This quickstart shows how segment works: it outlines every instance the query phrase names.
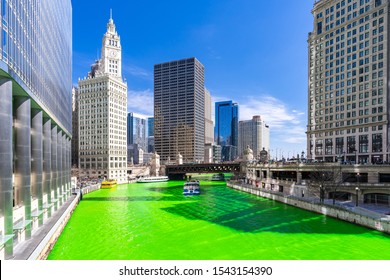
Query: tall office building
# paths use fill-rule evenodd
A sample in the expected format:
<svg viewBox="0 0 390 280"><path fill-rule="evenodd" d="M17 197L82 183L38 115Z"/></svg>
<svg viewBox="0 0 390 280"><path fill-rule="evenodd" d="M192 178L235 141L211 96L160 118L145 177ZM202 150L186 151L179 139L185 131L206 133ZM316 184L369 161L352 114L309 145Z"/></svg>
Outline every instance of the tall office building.
<svg viewBox="0 0 390 280"><path fill-rule="evenodd" d="M206 88L205 91L205 144L215 143L214 142L214 126L212 116L212 98L210 93Z"/></svg>
<svg viewBox="0 0 390 280"><path fill-rule="evenodd" d="M73 86L72 91L72 130L71 151L71 162L72 166L78 167L79 159L79 154L78 132L79 128L78 121L79 108L78 110L79 105L78 88Z"/></svg>
<svg viewBox="0 0 390 280"><path fill-rule="evenodd" d="M105 177L109 179L115 179L119 182L127 182L127 122L127 84L122 80L121 63L121 49L120 38L117 33L111 17L107 25L107 30L103 37L101 58L93 64L87 78L79 80L79 163L81 175L92 177Z"/></svg>
<svg viewBox="0 0 390 280"><path fill-rule="evenodd" d="M147 127L147 118L139 114L131 112L127 116L127 134L128 156L129 161L133 160L133 163L138 164L142 163L143 159L139 157L145 152L147 152L147 139L146 135ZM140 148L143 152L141 154L139 152Z"/></svg>
<svg viewBox="0 0 390 280"><path fill-rule="evenodd" d="M148 135L146 136L154 136L154 119L153 117L149 117L147 120L148 128Z"/></svg>
<svg viewBox="0 0 390 280"><path fill-rule="evenodd" d="M0 259L13 257L13 245L22 242L31 236L31 231L37 228L59 208L69 194L70 186L71 139L72 61L72 8L70 0L60 0L56 1L40 1L38 5L35 1L1 1L0 6L0 170L0 232L1 236Z"/></svg>
<svg viewBox="0 0 390 280"><path fill-rule="evenodd" d="M270 135L269 126L262 120L260 116L253 116L252 120L239 121L239 155L243 159L243 153L248 145L252 149L255 159L259 158L260 153L263 149L269 153L270 145Z"/></svg>
<svg viewBox="0 0 390 280"><path fill-rule="evenodd" d="M389 71L388 67L389 51L389 0L322 0L315 2L312 12L314 19L314 26L308 40L308 56L309 60L308 71L309 80L308 97L308 105L307 154L309 158L327 161L334 161L339 158L346 161L363 163L389 161L390 132L389 115Z"/></svg>
<svg viewBox="0 0 390 280"><path fill-rule="evenodd" d="M183 156L183 162L202 162L204 158L205 129L204 100L204 66L195 58L190 58L158 64L154 65L154 86L155 150L160 156L163 162L169 160L174 161L179 152Z"/></svg>
<svg viewBox="0 0 390 280"><path fill-rule="evenodd" d="M148 120L148 127L147 144L147 153L154 153L155 150L154 145L154 119L153 117L149 117Z"/></svg>
<svg viewBox="0 0 390 280"><path fill-rule="evenodd" d="M238 118L239 120L238 104L231 101L224 101L220 102L215 102L215 130L214 135L216 144L221 146L222 150L221 154L222 158L221 161L230 161L234 160L237 156L238 152Z"/></svg>
<svg viewBox="0 0 390 280"><path fill-rule="evenodd" d="M147 118L139 114L131 112L132 113L128 113L127 118L127 144L129 145L134 144L138 144L139 148L143 149L145 152L147 144L146 141L147 122Z"/></svg>

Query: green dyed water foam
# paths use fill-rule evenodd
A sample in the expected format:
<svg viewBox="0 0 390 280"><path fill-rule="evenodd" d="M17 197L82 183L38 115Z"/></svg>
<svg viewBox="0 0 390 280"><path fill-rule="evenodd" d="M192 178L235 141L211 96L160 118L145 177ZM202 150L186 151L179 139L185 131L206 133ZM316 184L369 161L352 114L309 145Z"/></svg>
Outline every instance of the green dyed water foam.
<svg viewBox="0 0 390 280"><path fill-rule="evenodd" d="M376 259L390 260L390 252L390 237L379 232L262 198L228 188L225 183L209 182L201 182L202 195L184 197L182 193L184 181L172 181L164 183L120 185L113 189L99 190L84 196L47 259L98 260L205 260L218 259L222 260L239 259L251 260L258 259L294 260L359 259L367 260Z"/></svg>

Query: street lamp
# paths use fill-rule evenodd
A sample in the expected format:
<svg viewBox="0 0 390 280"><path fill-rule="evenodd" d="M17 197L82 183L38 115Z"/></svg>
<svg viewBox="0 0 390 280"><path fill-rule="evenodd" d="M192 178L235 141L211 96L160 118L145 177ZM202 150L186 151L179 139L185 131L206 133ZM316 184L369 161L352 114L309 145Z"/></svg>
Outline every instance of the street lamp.
<svg viewBox="0 0 390 280"><path fill-rule="evenodd" d="M355 188L356 192L356 206L358 206L358 193L360 181L360 174L358 171L357 176L357 185L359 185Z"/></svg>
<svg viewBox="0 0 390 280"><path fill-rule="evenodd" d="M356 192L356 208L358 205L358 194L359 188L357 187L355 188Z"/></svg>

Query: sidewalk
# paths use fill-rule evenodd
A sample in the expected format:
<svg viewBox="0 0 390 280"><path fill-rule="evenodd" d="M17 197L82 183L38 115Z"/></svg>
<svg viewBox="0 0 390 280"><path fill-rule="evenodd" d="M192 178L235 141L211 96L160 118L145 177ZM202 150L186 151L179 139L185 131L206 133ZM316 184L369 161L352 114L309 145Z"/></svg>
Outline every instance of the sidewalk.
<svg viewBox="0 0 390 280"><path fill-rule="evenodd" d="M53 227L65 212L74 200L79 197L75 195L71 195L67 200L50 218L46 220L42 226L32 232L32 235L30 239L25 241L20 244L16 245L14 249L14 253L13 257L8 260L28 260L33 253L39 246Z"/></svg>
<svg viewBox="0 0 390 280"><path fill-rule="evenodd" d="M390 206L375 204L370 204L360 203L356 208L355 202L351 201L337 201L336 199L335 205L343 208L349 211L362 215L376 219L381 219L390 220ZM266 189L260 189L262 192L279 195L279 196L290 197L298 200L305 201L313 203L319 203L319 199L313 197L309 198L305 197L305 198L289 195L283 194L279 192ZM243 186L254 189L259 189L258 187L248 184L244 183L234 182L234 184ZM325 199L324 204L331 206L333 205L333 199Z"/></svg>

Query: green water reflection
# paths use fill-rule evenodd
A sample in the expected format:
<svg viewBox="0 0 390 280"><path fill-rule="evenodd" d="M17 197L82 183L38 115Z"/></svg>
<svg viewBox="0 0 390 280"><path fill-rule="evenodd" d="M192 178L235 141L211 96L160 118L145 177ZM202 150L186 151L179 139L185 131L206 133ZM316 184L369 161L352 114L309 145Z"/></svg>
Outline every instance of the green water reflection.
<svg viewBox="0 0 390 280"><path fill-rule="evenodd" d="M84 196L47 259L108 259L117 260L121 259L138 260L161 259L168 260L179 259L183 260L275 259L279 260L308 259L390 259L390 251L383 248L390 248L390 237L379 232L299 209L227 188L224 183L208 182L201 182L201 196L182 196L183 182L171 181L166 183L121 185L112 190L100 190Z"/></svg>

